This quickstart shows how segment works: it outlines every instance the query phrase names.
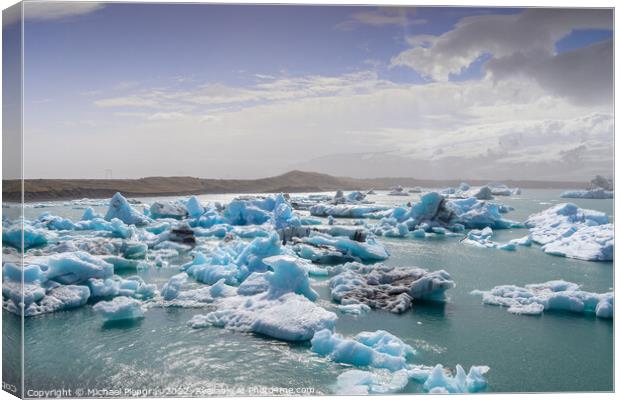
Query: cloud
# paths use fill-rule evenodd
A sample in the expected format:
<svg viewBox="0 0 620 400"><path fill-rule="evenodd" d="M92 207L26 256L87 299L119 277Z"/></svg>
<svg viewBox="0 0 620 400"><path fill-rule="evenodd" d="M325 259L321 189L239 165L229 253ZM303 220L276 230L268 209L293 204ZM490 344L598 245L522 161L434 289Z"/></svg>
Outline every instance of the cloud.
<svg viewBox="0 0 620 400"><path fill-rule="evenodd" d="M494 79L504 79L517 77L534 79L544 88L558 95L569 97L575 102L586 103L611 103L613 99L613 45L612 40L556 55L541 54L537 57L532 57L522 53L517 53L501 58L489 60L484 68L492 74Z"/></svg>
<svg viewBox="0 0 620 400"><path fill-rule="evenodd" d="M236 87L218 83L211 83L199 85L194 90L157 89L145 90L125 95L98 99L94 101L94 105L103 108L134 107L160 109L164 110L195 109L199 107L215 107L219 108L223 106L241 108L263 103L268 103L315 97L345 94L365 93L379 88L393 86L391 82L379 80L375 71L360 71L334 77L315 75L296 77L286 77L262 79L252 86L246 87Z"/></svg>
<svg viewBox="0 0 620 400"><path fill-rule="evenodd" d="M578 29L613 29L613 12L609 9L547 9L540 8L526 10L520 14L510 15L487 15L467 17L459 21L452 30L438 36L414 36L408 40L413 47L402 52L391 59L391 66L407 66L424 75L440 81L448 80L451 74L457 74L481 56L485 54L491 54L491 60L487 61L488 70L495 74L495 78L503 78L519 74L523 76L531 74L545 87L570 96L574 95L560 88L565 85L569 86L573 84L575 79L580 80L580 87L589 86L595 91L610 82L611 55L612 45L604 45L567 54L555 55L555 43L572 31ZM556 71L567 72L564 75Z"/></svg>
<svg viewBox="0 0 620 400"><path fill-rule="evenodd" d="M101 9L106 5L103 3L79 2L59 2L49 1L47 2L28 2L24 3L24 15L26 19L35 20L55 20L87 14Z"/></svg>
<svg viewBox="0 0 620 400"><path fill-rule="evenodd" d="M413 18L416 9L412 7L380 7L375 10L369 11L362 11L354 13L346 20L336 25L336 29L343 30L352 30L362 25L366 25L370 26L379 27L391 25L404 26L426 24L426 20Z"/></svg>

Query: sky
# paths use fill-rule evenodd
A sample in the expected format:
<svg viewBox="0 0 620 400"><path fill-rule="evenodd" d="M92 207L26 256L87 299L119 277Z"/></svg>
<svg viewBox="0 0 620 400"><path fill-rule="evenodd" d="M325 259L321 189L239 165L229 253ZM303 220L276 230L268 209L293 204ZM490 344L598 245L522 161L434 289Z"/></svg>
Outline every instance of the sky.
<svg viewBox="0 0 620 400"><path fill-rule="evenodd" d="M358 177L402 176L419 178L588 180L596 174L613 174L613 12L605 9L550 9L317 6L89 3L24 3L24 145L26 178L133 178L148 176L192 176L214 178L255 178L277 175L295 169ZM12 22L5 17L4 30L10 29Z"/></svg>

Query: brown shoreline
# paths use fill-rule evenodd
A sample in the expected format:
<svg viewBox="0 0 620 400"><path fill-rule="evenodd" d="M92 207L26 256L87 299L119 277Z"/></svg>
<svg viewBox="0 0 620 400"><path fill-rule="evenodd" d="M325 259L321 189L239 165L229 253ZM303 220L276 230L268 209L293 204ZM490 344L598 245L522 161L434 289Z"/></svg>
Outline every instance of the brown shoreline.
<svg viewBox="0 0 620 400"><path fill-rule="evenodd" d="M82 199L83 198L108 198L118 191L129 197L182 196L186 195L263 192L267 193L286 192L290 193L347 190L385 190L397 185L408 187L440 187L457 186L464 181L475 186L487 184L488 180L453 179L449 180L428 180L412 178L380 178L362 179L332 176L313 172L292 171L282 175L252 180L230 179L208 179L189 177L151 177L136 179L29 179L24 181L24 198L26 202ZM505 180L501 182L511 187L547 189L575 189L587 187L588 182L573 182L522 180ZM3 180L2 200L6 202L18 202L21 198L21 180Z"/></svg>

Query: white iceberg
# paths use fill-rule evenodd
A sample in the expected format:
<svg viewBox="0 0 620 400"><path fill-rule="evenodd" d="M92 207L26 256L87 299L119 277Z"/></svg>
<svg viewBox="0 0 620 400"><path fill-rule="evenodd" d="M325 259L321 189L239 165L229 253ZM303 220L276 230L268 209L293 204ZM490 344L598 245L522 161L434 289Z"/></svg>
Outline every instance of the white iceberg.
<svg viewBox="0 0 620 400"><path fill-rule="evenodd" d="M144 309L141 302L135 299L123 296L119 296L110 301L100 301L93 306L93 310L106 321L114 321L138 319L144 317Z"/></svg>
<svg viewBox="0 0 620 400"><path fill-rule="evenodd" d="M514 314L533 315L539 315L548 310L561 310L579 313L593 313L602 318L613 318L614 292L604 293L594 293L582 291L578 284L560 280L536 284L532 284L521 287L513 285L505 285L497 286L489 291L474 290L471 294L482 295L483 303L486 304L507 307L507 311Z"/></svg>
<svg viewBox="0 0 620 400"><path fill-rule="evenodd" d="M570 198L593 199L613 199L614 195L614 192L600 188L596 188L589 190L567 191L562 193L560 197L565 198Z"/></svg>
<svg viewBox="0 0 620 400"><path fill-rule="evenodd" d="M303 341L311 339L315 332L324 329L333 329L337 316L312 302L317 299L318 295L310 286L307 272L301 260L288 256L278 256L264 259L274 270L263 273L261 278L257 273L251 275L254 282L261 281L258 290L265 289L264 282L268 284L268 289L249 296L240 295L224 298L217 302L217 310L206 315L194 317L188 324L195 328L204 327L209 325L253 332L263 334L278 339L289 341ZM255 292L242 290L241 293L251 293Z"/></svg>
<svg viewBox="0 0 620 400"><path fill-rule="evenodd" d="M394 372L407 368L407 359L415 354L414 349L395 336L386 331L362 332L352 339L348 339L338 334L326 329L316 332L311 341L311 350L319 355L327 357L336 362L359 366L367 366L377 368L384 368Z"/></svg>
<svg viewBox="0 0 620 400"><path fill-rule="evenodd" d="M589 261L613 261L614 236L613 225L609 223L609 219L606 214L595 210L582 209L571 203L562 203L536 214L531 215L525 222L526 226L530 229L531 236L533 241L542 245L542 250L549 254L579 259Z"/></svg>
<svg viewBox="0 0 620 400"><path fill-rule="evenodd" d="M396 393L403 389L409 382L409 375L405 369L394 372L380 370L372 371L353 369L340 374L337 378L335 390L335 394L340 395L350 395L383 394Z"/></svg>
<svg viewBox="0 0 620 400"><path fill-rule="evenodd" d="M489 370L489 366L471 366L468 374L466 374L464 369L459 365L456 366L456 373L453 375L444 368L441 364L438 364L431 369L424 367L420 367L414 368L408 371L409 377L418 381L423 382L423 389L430 393L474 393L484 390L487 386L487 382L484 376Z"/></svg>
<svg viewBox="0 0 620 400"><path fill-rule="evenodd" d="M358 205L342 204L338 205L316 204L309 209L312 216L325 217L331 216L335 218L364 218L371 217L381 211L389 210L389 208L384 206L366 205Z"/></svg>
<svg viewBox="0 0 620 400"><path fill-rule="evenodd" d="M117 218L126 224L131 225L142 226L148 224L149 218L134 209L125 198L119 193L117 193L111 198L108 210L105 216L105 221L110 221L114 218Z"/></svg>

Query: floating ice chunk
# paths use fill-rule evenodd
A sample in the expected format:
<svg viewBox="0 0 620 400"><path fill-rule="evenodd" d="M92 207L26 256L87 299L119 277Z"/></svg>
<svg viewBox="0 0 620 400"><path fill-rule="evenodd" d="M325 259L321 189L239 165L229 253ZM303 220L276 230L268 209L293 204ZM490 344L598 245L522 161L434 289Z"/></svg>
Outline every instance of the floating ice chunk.
<svg viewBox="0 0 620 400"><path fill-rule="evenodd" d="M267 222L270 218L269 213L256 206L253 205L247 201L243 200L232 200L227 206L224 212L224 216L231 225L259 225Z"/></svg>
<svg viewBox="0 0 620 400"><path fill-rule="evenodd" d="M526 221L526 225L530 230L533 241L543 245L542 250L550 254L591 261L613 261L613 251L614 241L613 224L609 224L609 219L606 214L598 211L582 209L571 203L562 203L536 214L531 215Z"/></svg>
<svg viewBox="0 0 620 400"><path fill-rule="evenodd" d="M482 229L486 227L490 227L494 229L506 229L520 226L520 224L510 220L504 219L500 210L500 205L478 200L475 198L471 197L466 199L451 200L446 202L445 207L448 212L453 214L450 220L453 223L459 223L470 229Z"/></svg>
<svg viewBox="0 0 620 400"><path fill-rule="evenodd" d="M53 215L49 212L45 212L38 217L34 225L38 227L43 227L50 230L71 230L75 229L75 226L71 220L69 219Z"/></svg>
<svg viewBox="0 0 620 400"><path fill-rule="evenodd" d="M3 266L3 275L2 296L12 302L10 311L17 313L18 309L23 297L24 308L27 309L29 305L41 300L46 294L46 289L41 285L47 281L45 274L38 265L26 265L23 269L23 286L22 283L22 269L16 264L7 262Z"/></svg>
<svg viewBox="0 0 620 400"><path fill-rule="evenodd" d="M400 370L395 372L383 371L377 371L373 372L354 369L355 370L349 370L339 375L337 379L335 391L337 395L353 395L376 394L382 394L395 393L400 391L408 384L409 380L408 374L406 370Z"/></svg>
<svg viewBox="0 0 620 400"><path fill-rule="evenodd" d="M376 241L372 238L368 238L365 242L359 242L352 240L313 232L310 237L303 238L301 242L317 246L330 246L344 253L365 261L379 261L387 259L389 256L387 249L380 243Z"/></svg>
<svg viewBox="0 0 620 400"><path fill-rule="evenodd" d="M565 198L571 198L594 199L613 199L614 195L614 192L600 188L595 188L590 190L569 191L562 193L560 197Z"/></svg>
<svg viewBox="0 0 620 400"><path fill-rule="evenodd" d="M46 230L33 228L32 226L25 224L23 226L23 238L24 250L39 246L43 246L47 244L51 236L45 231ZM8 227L3 227L2 234L2 241L7 244L15 248L20 249L22 244L22 224L15 224Z"/></svg>
<svg viewBox="0 0 620 400"><path fill-rule="evenodd" d="M337 307L340 312L347 314L357 315L361 315L366 313L370 311L370 307L368 305L361 303L352 303L348 304L342 304Z"/></svg>
<svg viewBox="0 0 620 400"><path fill-rule="evenodd" d="M141 302L135 299L123 296L119 296L110 301L101 301L93 306L93 310L106 321L114 321L136 319L144 317L144 310Z"/></svg>
<svg viewBox="0 0 620 400"><path fill-rule="evenodd" d="M353 261L361 261L360 259L337 249L331 246L324 246L326 245L317 246L298 243L293 248L296 254L300 257L315 263L329 265L340 264Z"/></svg>
<svg viewBox="0 0 620 400"><path fill-rule="evenodd" d="M22 270L18 265L6 262L3 267L3 283L2 287L3 307L8 311L20 315L31 316L51 312L59 311L81 306L87 302L90 295L89 287L72 285L63 286L55 282L47 280L46 272L39 265L26 265Z"/></svg>
<svg viewBox="0 0 620 400"><path fill-rule="evenodd" d="M154 284L146 284L143 279L138 276L132 276L125 279L115 275L110 278L102 279L90 278L87 283L91 293L91 297L96 298L107 298L119 296L125 296L132 297L143 300L153 298L157 293L157 286Z"/></svg>
<svg viewBox="0 0 620 400"><path fill-rule="evenodd" d="M455 286L448 273L444 270L429 272L421 268L388 266L380 264L370 266L357 263L349 263L344 266L344 271L330 279L331 295L335 301L342 304L361 303L365 304L372 308L383 309L396 313L401 313L411 308L413 300L446 301L445 292Z"/></svg>
<svg viewBox="0 0 620 400"><path fill-rule="evenodd" d="M199 200L196 196L193 196L188 199L186 205L187 212L190 218L199 218L205 211L205 209L201 204Z"/></svg>
<svg viewBox="0 0 620 400"><path fill-rule="evenodd" d="M589 261L609 261L613 260L614 239L614 229L613 224L605 224L605 225L585 227L580 228L568 237L562 237L541 247L545 253L561 256Z"/></svg>
<svg viewBox="0 0 620 400"><path fill-rule="evenodd" d="M34 264L40 265L46 272L47 279L56 281L62 284L66 284L84 283L91 278L107 278L113 276L113 265L101 259L83 251L63 253L40 257L34 257L28 261Z"/></svg>
<svg viewBox="0 0 620 400"><path fill-rule="evenodd" d="M188 277L187 273L183 272L182 273L175 275L169 279L167 283L162 287L161 294L165 300L169 301L175 299L179 294L181 290L182 285L187 281Z"/></svg>
<svg viewBox="0 0 620 400"><path fill-rule="evenodd" d="M598 317L609 318L613 317L613 293L594 293L581 291L578 284L559 280L536 284L532 284L521 287L513 285L505 285L497 286L489 291L476 290L471 294L482 295L483 303L493 305L508 307L507 311L514 314L539 315L548 310L561 310L579 313L596 313Z"/></svg>
<svg viewBox="0 0 620 400"><path fill-rule="evenodd" d="M293 293L287 293L273 299L267 292L252 296L234 296L220 300L218 304L218 310L201 317L196 316L190 323L193 328L204 327L210 325L232 329L260 333L278 339L288 341L305 341L311 339L317 331L324 329L333 329L337 316L333 313L318 306L303 296Z"/></svg>
<svg viewBox="0 0 620 400"><path fill-rule="evenodd" d="M412 236L416 238L424 238L426 237L426 233L424 229L416 229L412 232Z"/></svg>
<svg viewBox="0 0 620 400"><path fill-rule="evenodd" d="M339 334L336 334L327 329L315 333L311 341L312 346L311 350L319 355L329 357L332 361L358 366L366 366L378 368L383 368L393 371L398 371L407 367L407 357L414 354L413 349L394 336L387 332L383 331L378 331L374 333L364 332L352 339L348 339ZM373 342L374 336L381 336L383 341ZM390 345L386 346L385 341L389 341Z"/></svg>
<svg viewBox="0 0 620 400"><path fill-rule="evenodd" d="M532 242L532 239L530 235L525 236L520 238L510 240L509 243L512 244L519 246L531 246Z"/></svg>
<svg viewBox="0 0 620 400"><path fill-rule="evenodd" d="M168 307L182 307L187 308L202 307L215 301L219 298L229 297L237 295L237 291L236 288L225 284L223 279L214 284L214 285L201 287L196 289L183 290L175 294L173 298L163 298L164 302L157 305Z"/></svg>
<svg viewBox="0 0 620 400"><path fill-rule="evenodd" d="M403 187L399 185L400 186L398 186L391 188L390 192L388 192L388 195L395 196L408 196L407 190L406 192Z"/></svg>
<svg viewBox="0 0 620 400"><path fill-rule="evenodd" d="M487 186L483 186L475 190L471 191L469 194L470 197L474 197L479 200L492 200L493 198L493 193L491 189Z"/></svg>
<svg viewBox="0 0 620 400"><path fill-rule="evenodd" d="M117 218L126 224L140 226L148 224L149 220L148 218L133 208L128 202L120 193L116 193L111 199L108 210L104 219L107 221Z"/></svg>
<svg viewBox="0 0 620 400"><path fill-rule="evenodd" d="M276 197L275 203L275 207L273 210L273 216L272 221L274 226L276 230L280 230L289 227L297 227L301 226L301 221L299 217L295 215L292 208L288 203L282 194L281 194Z"/></svg>
<svg viewBox="0 0 620 400"><path fill-rule="evenodd" d="M284 255L270 257L263 259L263 262L273 268L273 272L269 271L265 273L265 279L269 284L269 296L273 298L285 293L291 292L302 295L314 302L318 298L318 294L310 287L307 270L309 269L308 263L298 258Z"/></svg>
<svg viewBox="0 0 620 400"><path fill-rule="evenodd" d="M414 379L423 382L423 386L424 390L430 393L474 393L486 389L487 382L484 376L489 370L489 366L471 366L468 374L466 374L463 368L457 364L456 369L456 373L454 376L444 369L441 364L437 364L434 368L430 369L424 368L418 368L408 371L409 376Z"/></svg>
<svg viewBox="0 0 620 400"><path fill-rule="evenodd" d="M331 216L337 218L366 218L372 216L378 212L388 210L389 208L384 206L366 205L352 205L346 204L334 205L318 204L311 207L310 210L311 215L321 217L327 217Z"/></svg>
<svg viewBox="0 0 620 400"><path fill-rule="evenodd" d="M266 278L266 273L253 272L239 285L238 289L238 293L241 295L248 296L268 291L270 286L269 282Z"/></svg>
<svg viewBox="0 0 620 400"><path fill-rule="evenodd" d="M188 216L188 212L185 205L179 202L170 202L156 201L151 205L150 210L150 214L152 218L157 219L164 219L168 218L179 219L183 219Z"/></svg>
<svg viewBox="0 0 620 400"><path fill-rule="evenodd" d="M121 246L120 251L123 257L127 259L144 259L148 250L148 246L144 243L136 241L123 241Z"/></svg>
<svg viewBox="0 0 620 400"><path fill-rule="evenodd" d="M67 285L65 286L59 286L52 289L47 292L46 296L41 299L38 303L32 303L25 311L25 316L39 315L37 314L61 311L82 306L86 304L90 296L89 288L85 286L73 285Z"/></svg>
<svg viewBox="0 0 620 400"><path fill-rule="evenodd" d="M91 207L90 207L85 208L82 218L80 219L84 221L92 220L96 218L103 219L103 216L95 212L93 208Z"/></svg>
<svg viewBox="0 0 620 400"><path fill-rule="evenodd" d="M239 295L223 299L218 302L218 310L190 321L190 326L203 328L206 324L233 329L245 330L263 334L279 339L290 341L300 341L309 340L318 329L332 329L337 318L335 314L327 311L311 302L319 296L310 286L304 261L290 256L275 256L262 259L275 270L262 273L253 273L243 282L238 291Z"/></svg>
<svg viewBox="0 0 620 400"><path fill-rule="evenodd" d="M500 244L491 240L493 233L492 229L489 226L481 230L474 229L470 231L467 235L461 242L464 244L470 245L482 248L500 248L506 250L515 250L517 246L510 244Z"/></svg>

